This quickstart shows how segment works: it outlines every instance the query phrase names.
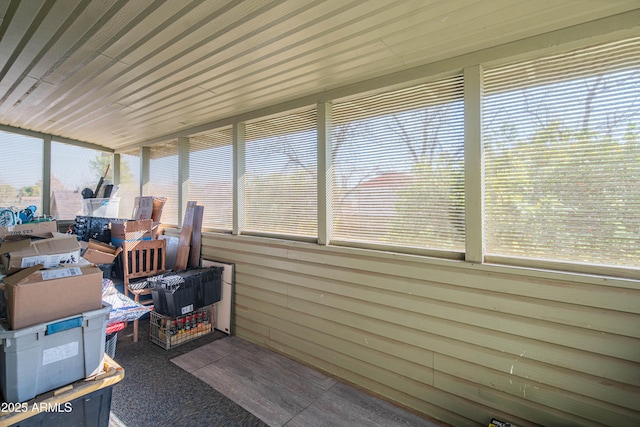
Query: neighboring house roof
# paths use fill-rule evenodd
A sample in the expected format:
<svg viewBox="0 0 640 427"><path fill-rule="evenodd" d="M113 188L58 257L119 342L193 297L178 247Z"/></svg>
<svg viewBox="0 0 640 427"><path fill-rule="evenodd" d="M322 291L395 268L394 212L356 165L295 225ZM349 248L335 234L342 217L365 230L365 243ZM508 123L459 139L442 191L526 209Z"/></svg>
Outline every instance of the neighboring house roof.
<svg viewBox="0 0 640 427"><path fill-rule="evenodd" d="M381 174L375 177L360 183L351 194L351 201L355 203L351 209L355 209L352 213L363 218L366 216L369 220L373 217L383 217L387 218L392 217L396 214L395 208L396 202L399 196L398 192L414 182L413 176L407 173L395 172L390 172Z"/></svg>
<svg viewBox="0 0 640 427"><path fill-rule="evenodd" d="M402 188L413 183L414 178L411 174L399 172L390 172L381 174L373 178L363 182L358 185L357 189L390 188L397 189Z"/></svg>
<svg viewBox="0 0 640 427"><path fill-rule="evenodd" d="M74 219L82 210L82 196L79 191L65 190L55 190L52 192L51 203L51 216L59 220L65 220Z"/></svg>

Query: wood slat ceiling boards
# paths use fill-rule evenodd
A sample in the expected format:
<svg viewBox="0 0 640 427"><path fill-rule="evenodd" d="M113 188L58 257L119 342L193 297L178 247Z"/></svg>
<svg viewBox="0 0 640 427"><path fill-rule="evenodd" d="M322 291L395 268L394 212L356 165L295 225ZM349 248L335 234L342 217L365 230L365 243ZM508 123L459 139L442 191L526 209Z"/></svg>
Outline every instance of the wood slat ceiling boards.
<svg viewBox="0 0 640 427"><path fill-rule="evenodd" d="M190 1L138 0L0 0L0 124L119 149L152 141L252 111L306 97L321 99L326 91L452 57L636 9L638 0L490 0L351 0L196 0Z"/></svg>

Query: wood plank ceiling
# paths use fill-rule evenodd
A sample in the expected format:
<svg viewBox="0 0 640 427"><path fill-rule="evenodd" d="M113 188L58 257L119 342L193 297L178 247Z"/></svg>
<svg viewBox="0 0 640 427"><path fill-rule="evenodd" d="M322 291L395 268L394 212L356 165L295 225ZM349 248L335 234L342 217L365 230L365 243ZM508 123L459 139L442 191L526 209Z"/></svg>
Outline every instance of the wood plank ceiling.
<svg viewBox="0 0 640 427"><path fill-rule="evenodd" d="M354 83L496 45L635 9L638 0L304 0L0 0L0 124L97 144L114 149L122 149L236 115Z"/></svg>

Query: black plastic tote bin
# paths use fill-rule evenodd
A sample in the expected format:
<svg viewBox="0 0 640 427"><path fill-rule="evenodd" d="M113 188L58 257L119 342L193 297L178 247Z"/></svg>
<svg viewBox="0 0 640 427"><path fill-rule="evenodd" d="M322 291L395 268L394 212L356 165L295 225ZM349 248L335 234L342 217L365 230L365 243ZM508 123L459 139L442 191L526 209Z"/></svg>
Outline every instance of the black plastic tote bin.
<svg viewBox="0 0 640 427"><path fill-rule="evenodd" d="M154 311L165 316L174 317L186 314L198 309L218 302L221 298L221 287L223 267L209 267L192 269L164 275L163 280L156 281L151 289L154 307ZM181 281L184 283L174 284Z"/></svg>
<svg viewBox="0 0 640 427"><path fill-rule="evenodd" d="M39 396L32 400L17 404L14 411L0 412L0 426L21 427L109 427L113 386L124 378L124 370L109 357L105 355L103 373L89 379L75 382L58 390L52 391Z"/></svg>

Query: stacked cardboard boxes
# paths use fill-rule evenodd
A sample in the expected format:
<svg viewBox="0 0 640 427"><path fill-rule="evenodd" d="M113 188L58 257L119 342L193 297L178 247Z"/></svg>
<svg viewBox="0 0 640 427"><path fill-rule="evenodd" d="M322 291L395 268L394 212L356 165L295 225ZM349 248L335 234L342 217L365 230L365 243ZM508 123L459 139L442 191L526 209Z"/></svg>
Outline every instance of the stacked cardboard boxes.
<svg viewBox="0 0 640 427"><path fill-rule="evenodd" d="M142 220L134 220L112 221L110 226L111 228L111 243L115 246L120 248L125 241L151 240L153 239L157 225L153 223L151 219L146 219Z"/></svg>
<svg viewBox="0 0 640 427"><path fill-rule="evenodd" d="M48 223L16 226L11 230L0 228L0 235L5 236L0 242L0 266L3 274L0 292L0 388L6 402L21 402L31 399L37 395L95 374L101 369L105 342L105 324L109 316L110 308L102 303L102 271L96 266L80 259L81 247L75 236L60 234Z"/></svg>

